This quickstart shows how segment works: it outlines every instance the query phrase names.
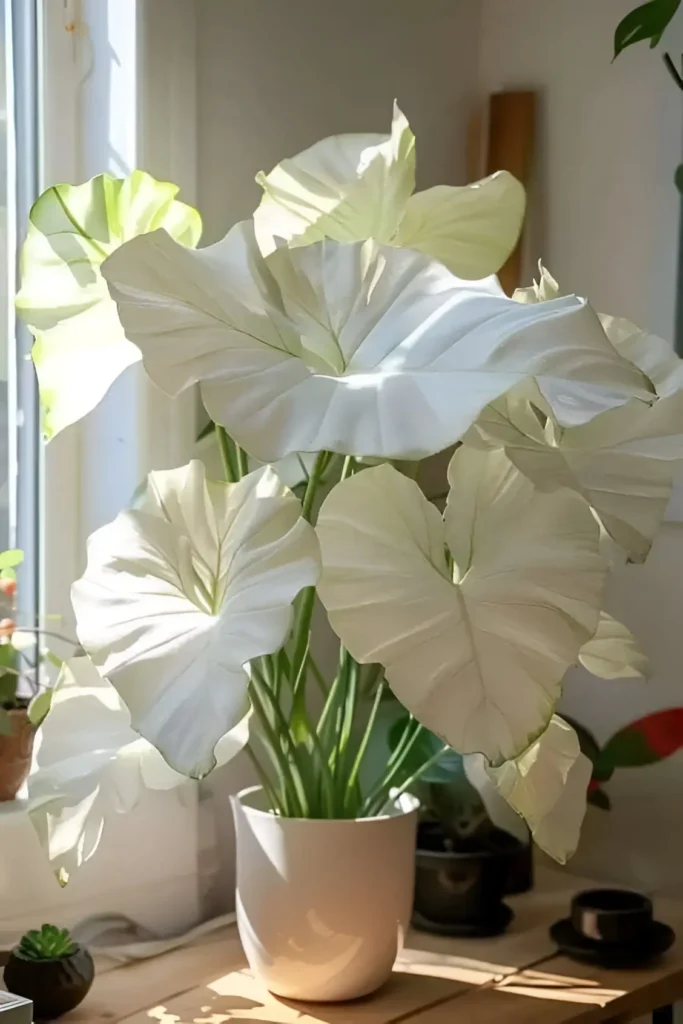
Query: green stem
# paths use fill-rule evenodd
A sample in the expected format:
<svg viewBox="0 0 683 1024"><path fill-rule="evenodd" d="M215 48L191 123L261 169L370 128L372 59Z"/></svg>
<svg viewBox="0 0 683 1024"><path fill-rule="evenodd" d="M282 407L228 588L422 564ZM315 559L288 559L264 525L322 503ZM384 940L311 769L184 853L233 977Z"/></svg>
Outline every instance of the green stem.
<svg viewBox="0 0 683 1024"><path fill-rule="evenodd" d="M318 453L307 482L306 488L302 504L302 515L305 520L311 522L314 503L318 487L321 481L328 459L329 453L323 451Z"/></svg>
<svg viewBox="0 0 683 1024"><path fill-rule="evenodd" d="M276 695L265 680L259 679L258 684L264 689L275 718L275 729L279 731L286 743L289 753L290 762L296 767L302 805L306 807L307 815L312 814L313 809L312 800L317 798L315 793L307 791L305 782L306 774L304 765L302 761L305 755L304 750L298 746L282 710ZM320 767L320 780L326 802L328 812L326 816L332 816L333 804L333 784L332 775L323 749L315 731L311 730L305 734L305 739L309 741L312 752L318 758Z"/></svg>
<svg viewBox="0 0 683 1024"><path fill-rule="evenodd" d="M683 78L671 57L669 53L664 53L663 58L666 67L679 89L683 90Z"/></svg>
<svg viewBox="0 0 683 1024"><path fill-rule="evenodd" d="M310 733L305 697L306 670L312 617L315 601L315 587L308 587L303 591L298 614L294 629L293 655L291 661L291 677L293 684L293 696L291 718L292 728L299 733L305 728ZM311 523L316 494L328 460L328 453L323 451L318 453L307 484L302 504L302 518Z"/></svg>
<svg viewBox="0 0 683 1024"><path fill-rule="evenodd" d="M373 814L377 806L381 808L386 800L392 783L399 774L409 754L424 730L422 726L418 725L405 745L401 755L389 769L381 780L373 789L364 802L364 810L367 816Z"/></svg>
<svg viewBox="0 0 683 1024"><path fill-rule="evenodd" d="M339 667L334 681L329 691L321 713L318 720L317 729L318 735L324 740L328 731L328 724L333 718L334 713L338 708L338 702L339 694L345 690L346 682L346 674L348 670L348 653L344 647L340 648Z"/></svg>
<svg viewBox="0 0 683 1024"><path fill-rule="evenodd" d="M413 734L413 732L418 730L420 726L412 716L409 716L406 726L397 745L391 754L388 761L388 767L390 768L402 757L406 745Z"/></svg>
<svg viewBox="0 0 683 1024"><path fill-rule="evenodd" d="M265 769L262 766L256 754L250 744L246 744L245 751L256 771L261 786L271 806L272 811L284 817L284 809L275 789L272 784Z"/></svg>
<svg viewBox="0 0 683 1024"><path fill-rule="evenodd" d="M272 656L265 655L258 658L260 672L262 677L267 684L269 689L275 693L277 685Z"/></svg>
<svg viewBox="0 0 683 1024"><path fill-rule="evenodd" d="M346 766L357 704L359 675L360 669L359 664L349 657L349 668L342 709L342 725L339 731L334 768L335 783L340 785L345 793L343 773Z"/></svg>
<svg viewBox="0 0 683 1024"><path fill-rule="evenodd" d="M252 706L263 731L263 738L266 748L275 768L279 770L284 793L287 816L290 816L291 809L296 817L306 817L292 773L292 766L284 752L278 735L272 724L265 708L262 703L256 687L252 686L251 691Z"/></svg>
<svg viewBox="0 0 683 1024"><path fill-rule="evenodd" d="M340 477L340 481L343 481L353 473L355 468L355 459L351 456L346 456L343 463Z"/></svg>
<svg viewBox="0 0 683 1024"><path fill-rule="evenodd" d="M327 758L326 754L316 730L311 730L308 736L310 740L312 750L315 754L318 760L320 767L322 790L326 805L326 812L325 817L331 818L336 816L334 813L334 779Z"/></svg>
<svg viewBox="0 0 683 1024"><path fill-rule="evenodd" d="M215 428L216 435L218 442L225 476L228 483L234 482L238 479L236 469L233 463L230 447L230 439L224 427L216 423Z"/></svg>
<svg viewBox="0 0 683 1024"><path fill-rule="evenodd" d="M246 451L238 445L235 445L237 457L237 468L240 479L248 475L249 471L248 455Z"/></svg>
<svg viewBox="0 0 683 1024"><path fill-rule="evenodd" d="M393 795L392 799L395 800L417 782L424 773L441 759L446 751L450 749L448 745L444 745L426 761L407 779L399 786ZM379 806L380 811L382 805Z"/></svg>
<svg viewBox="0 0 683 1024"><path fill-rule="evenodd" d="M361 682L361 689L364 695L368 697L372 695L372 691L375 684L383 671L383 666L375 663L367 666L367 671ZM380 689L384 689L383 684L380 684Z"/></svg>
<svg viewBox="0 0 683 1024"><path fill-rule="evenodd" d="M364 757L373 731L377 716L381 703L385 683L381 683L377 689L373 703L359 747L349 775L346 787L345 805L349 805L358 778L362 762Z"/></svg>
<svg viewBox="0 0 683 1024"><path fill-rule="evenodd" d="M287 761L291 778L297 794L303 817L308 817L308 801L304 779L304 769L299 760L297 748L287 721L273 691L265 680L256 675L253 680L254 684L262 689L267 699L267 705L264 701L262 705L267 714L267 707L271 708L274 718L274 722L271 727L273 731L279 738L279 749ZM287 748L287 753L283 748L283 741ZM260 693L257 698L261 700Z"/></svg>
<svg viewBox="0 0 683 1024"><path fill-rule="evenodd" d="M318 685L323 697L327 697L329 693L330 688L316 662L309 652L308 665L315 680Z"/></svg>

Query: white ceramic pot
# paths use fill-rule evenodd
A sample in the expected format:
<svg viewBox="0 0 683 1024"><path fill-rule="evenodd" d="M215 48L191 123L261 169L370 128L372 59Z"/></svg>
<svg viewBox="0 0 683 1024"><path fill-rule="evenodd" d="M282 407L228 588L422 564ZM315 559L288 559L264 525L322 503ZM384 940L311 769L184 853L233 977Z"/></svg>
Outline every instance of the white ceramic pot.
<svg viewBox="0 0 683 1024"><path fill-rule="evenodd" d="M315 1001L342 1001L367 995L382 985L389 977L410 918L413 895L417 802L410 797L384 816L353 820L314 820L281 818L260 808L266 807L260 787L245 790L233 799L237 844L237 919L241 941L250 966L272 993L286 998Z"/></svg>

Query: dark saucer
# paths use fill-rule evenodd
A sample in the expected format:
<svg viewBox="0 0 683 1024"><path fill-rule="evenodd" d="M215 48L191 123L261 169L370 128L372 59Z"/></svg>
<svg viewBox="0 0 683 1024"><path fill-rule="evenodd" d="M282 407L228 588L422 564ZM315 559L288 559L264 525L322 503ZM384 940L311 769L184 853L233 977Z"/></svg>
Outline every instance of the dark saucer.
<svg viewBox="0 0 683 1024"><path fill-rule="evenodd" d="M574 959L594 963L606 968L622 968L639 966L648 962L667 951L675 942L675 933L668 925L655 921L643 932L636 945L618 945L589 939L577 932L568 918L554 923L550 929L550 936L561 952Z"/></svg>
<svg viewBox="0 0 683 1024"><path fill-rule="evenodd" d="M427 919L415 911L412 918L412 925L419 930L450 937L477 938L491 937L501 934L508 928L514 917L514 913L511 908L504 903L502 903L493 917L485 921L475 922L438 922Z"/></svg>

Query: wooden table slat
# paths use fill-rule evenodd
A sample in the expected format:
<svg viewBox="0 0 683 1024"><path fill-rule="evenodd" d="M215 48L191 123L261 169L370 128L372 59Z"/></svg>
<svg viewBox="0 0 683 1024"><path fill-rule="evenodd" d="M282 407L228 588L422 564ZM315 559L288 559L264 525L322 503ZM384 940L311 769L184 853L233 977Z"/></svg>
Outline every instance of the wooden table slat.
<svg viewBox="0 0 683 1024"><path fill-rule="evenodd" d="M66 1024L227 1024L232 1021L274 1024L462 1024L594 1024L618 1019L621 1024L660 1006L683 998L683 942L679 942L659 963L638 971L607 971L560 957L547 934L549 925L566 912L571 893L590 884L560 873L539 876L539 890L512 901L516 917L508 933L491 939L455 940L411 931L390 983L375 996L349 1004L302 1004L275 999L249 974L234 926L220 930L191 945L152 959L99 973L90 996L80 1008L63 1018ZM683 904L666 900L656 907L658 919L667 921L683 936Z"/></svg>
<svg viewBox="0 0 683 1024"><path fill-rule="evenodd" d="M183 992L211 981L230 970L242 968L246 963L236 929L228 928L207 936L190 946L181 948L154 958L125 965L97 974L93 988L83 1004L59 1020L75 1024L118 1024L137 1012L145 1010ZM146 1021L150 1024L150 1017L143 1017Z"/></svg>
<svg viewBox="0 0 683 1024"><path fill-rule="evenodd" d="M374 997L345 1004L305 1004L276 999L245 970L230 973L209 983L126 1018L121 1024L190 1024L205 1021L209 1024L226 1024L230 1021L276 1022L280 1024L352 1024L388 1024L440 1001L450 1001L455 994L468 992L467 986L446 979L397 973L383 990Z"/></svg>

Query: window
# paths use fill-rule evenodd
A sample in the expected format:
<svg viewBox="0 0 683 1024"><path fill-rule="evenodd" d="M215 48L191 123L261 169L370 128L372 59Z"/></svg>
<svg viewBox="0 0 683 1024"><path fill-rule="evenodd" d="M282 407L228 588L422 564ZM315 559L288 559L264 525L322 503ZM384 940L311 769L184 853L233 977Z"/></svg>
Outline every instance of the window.
<svg viewBox="0 0 683 1024"><path fill-rule="evenodd" d="M18 621L25 625L38 623L41 597L42 553L41 534L42 448L37 387L30 355L32 338L26 327L15 317L13 303L18 267L18 245L23 237L31 205L38 194L40 158L39 145L39 22L37 0L0 0L0 20L2 77L0 83L0 264L2 275L0 294L0 316L2 320L0 353L0 546L22 548L25 558L21 571L17 613Z"/></svg>
<svg viewBox="0 0 683 1024"><path fill-rule="evenodd" d="M147 455L151 434L169 444L171 417L150 408L143 376L131 374L93 416L63 432L43 450L35 374L30 355L32 337L14 317L18 245L22 244L31 204L47 185L60 181L80 182L97 173L125 174L138 163L139 25L146 26L148 0L0 0L0 549L15 545L27 552L19 583L18 621L27 624L40 613L51 617L49 628L74 637L69 595L70 584L83 570L88 534L123 508L150 465L159 465L156 453ZM21 930L54 917L68 925L93 913L117 911L129 914L159 934L181 931L195 923L203 907L199 881L200 836L197 792L188 790L147 796L134 812L109 820L100 850L64 891L59 889L20 800L0 805L0 894L3 907L0 944L12 943ZM121 874L122 850L133 858L134 870ZM49 644L62 657L72 653L71 644ZM41 491L46 497L46 514L41 518Z"/></svg>

